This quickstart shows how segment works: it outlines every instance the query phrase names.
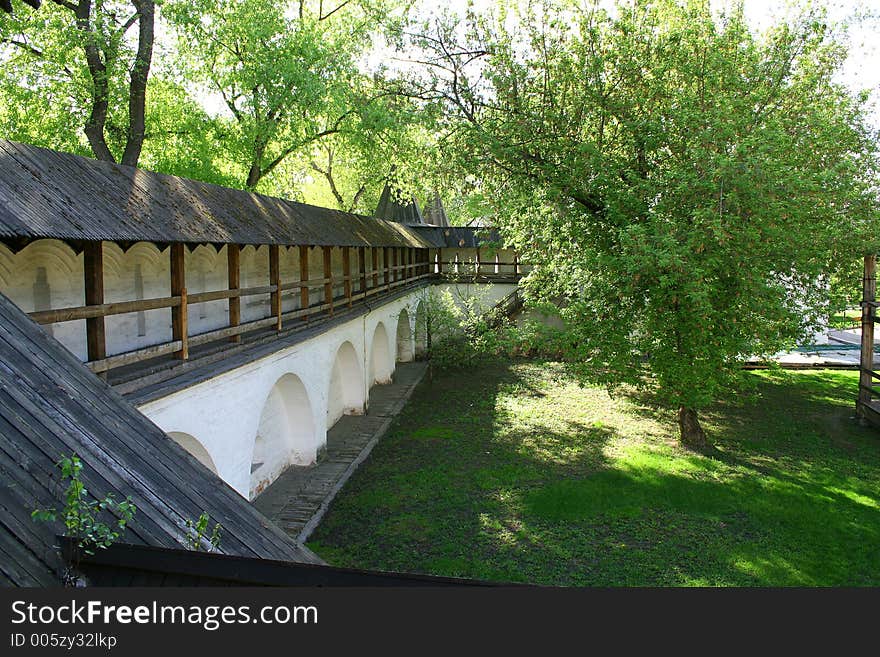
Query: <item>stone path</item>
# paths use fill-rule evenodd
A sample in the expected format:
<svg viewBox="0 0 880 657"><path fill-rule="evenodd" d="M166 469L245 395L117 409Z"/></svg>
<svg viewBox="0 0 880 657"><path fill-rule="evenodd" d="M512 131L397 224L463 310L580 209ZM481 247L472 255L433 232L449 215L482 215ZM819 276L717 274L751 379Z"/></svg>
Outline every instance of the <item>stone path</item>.
<svg viewBox="0 0 880 657"><path fill-rule="evenodd" d="M402 408L426 372L427 366L424 362L398 364L392 384L373 387L370 393L369 413L362 416L345 415L328 432L326 453L318 464L308 467L291 466L253 501L254 506L275 524L300 543L304 543L323 517L335 496L389 427L393 418Z"/></svg>

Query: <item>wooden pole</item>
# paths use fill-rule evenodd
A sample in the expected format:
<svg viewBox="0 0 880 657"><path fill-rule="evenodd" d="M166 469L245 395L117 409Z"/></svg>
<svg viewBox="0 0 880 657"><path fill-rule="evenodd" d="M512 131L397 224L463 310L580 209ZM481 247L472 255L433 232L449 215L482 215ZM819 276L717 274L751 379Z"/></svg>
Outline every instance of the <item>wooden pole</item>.
<svg viewBox="0 0 880 657"><path fill-rule="evenodd" d="M351 308L352 304L352 288L351 271L350 248L346 246L342 247L343 263L344 291L348 307Z"/></svg>
<svg viewBox="0 0 880 657"><path fill-rule="evenodd" d="M300 281L301 309L304 310L308 308L310 304L310 297L308 284L309 278L309 246L299 246L300 264ZM309 316L306 312L303 316L304 321L308 321Z"/></svg>
<svg viewBox="0 0 880 657"><path fill-rule="evenodd" d="M324 292L325 302L328 306L328 314L332 316L334 311L333 306L333 290L331 246L323 246L323 260L324 288Z"/></svg>
<svg viewBox="0 0 880 657"><path fill-rule="evenodd" d="M359 284L358 291L363 294L367 289L366 272L366 258L365 247L358 247L358 256L359 278Z"/></svg>
<svg viewBox="0 0 880 657"><path fill-rule="evenodd" d="M864 264L863 287L861 332L859 401L858 408L860 416L865 417L865 413L861 407L869 405L871 401L871 396L874 341L874 325L876 294L876 255L869 255L864 257Z"/></svg>
<svg viewBox="0 0 880 657"><path fill-rule="evenodd" d="M228 244L227 249L228 271L228 289L233 290L240 289L240 246L236 244ZM235 327L239 325L241 320L241 306L240 297L237 296L228 298L229 322L229 327ZM229 337L229 342L239 343L241 340L241 335L237 334Z"/></svg>
<svg viewBox="0 0 880 657"><path fill-rule="evenodd" d="M372 273L372 287L375 288L379 286L378 279L379 272L378 263L378 249L375 247L371 247Z"/></svg>
<svg viewBox="0 0 880 657"><path fill-rule="evenodd" d="M392 249L393 253L393 278L394 282L398 282L400 275L399 265L400 263L400 247L395 247Z"/></svg>
<svg viewBox="0 0 880 657"><path fill-rule="evenodd" d="M384 276L384 284L389 290L391 281L390 278L389 247L383 247L383 254Z"/></svg>
<svg viewBox="0 0 880 657"><path fill-rule="evenodd" d="M171 282L171 296L181 296L181 304L172 308L172 341L181 341L182 346L180 350L175 353L175 357L181 360L188 360L188 318L186 292L185 263L184 251L185 247L183 243L172 243L170 250Z"/></svg>
<svg viewBox="0 0 880 657"><path fill-rule="evenodd" d="M437 254L437 258L439 271L437 272L440 274L444 274L443 248L439 248Z"/></svg>
<svg viewBox="0 0 880 657"><path fill-rule="evenodd" d="M275 291L270 294L270 302L272 314L276 319L276 331L282 331L282 305L280 263L280 247L277 245L269 245L269 267L270 285L275 286Z"/></svg>
<svg viewBox="0 0 880 657"><path fill-rule="evenodd" d="M87 306L104 304L103 257L103 242L87 242L84 251L84 278L85 302ZM89 361L103 360L106 356L105 320L103 316L86 319L87 351Z"/></svg>

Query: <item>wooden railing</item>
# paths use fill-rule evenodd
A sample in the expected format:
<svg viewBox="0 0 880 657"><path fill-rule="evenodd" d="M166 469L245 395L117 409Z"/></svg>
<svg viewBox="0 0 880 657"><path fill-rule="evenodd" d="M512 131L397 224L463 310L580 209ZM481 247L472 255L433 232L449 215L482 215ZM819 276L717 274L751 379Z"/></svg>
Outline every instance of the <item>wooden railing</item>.
<svg viewBox="0 0 880 657"><path fill-rule="evenodd" d="M357 247L358 267L352 272L351 247L341 247L343 276L334 276L332 264L332 247L323 246L323 278L309 278L309 246L300 246L300 280L282 281L280 251L278 246L269 247L269 285L240 288L240 248L234 244L228 247L228 289L188 294L186 289L183 244L171 244L171 294L167 297L108 303L104 303L103 252L97 242L84 250L86 305L29 313L32 319L41 324L86 320L88 366L97 373L170 354L181 360L189 359L189 348L224 339L239 343L242 333L270 327L280 332L293 320L308 322L320 316L332 316L336 310L377 294L386 294L398 288L435 276L433 263L428 260L428 250L402 247L383 247L383 268L378 268L378 250L373 248L371 273L367 275L365 247ZM107 357L104 324L105 317L166 308L172 311L172 339L166 342ZM188 306L220 300L227 300L229 307L228 326L193 335L188 330ZM270 294L270 315L242 324L240 299L244 297ZM283 312L283 292L296 289L300 290L300 308ZM323 290L321 298L314 303L315 290ZM334 288L342 284L342 295L334 295Z"/></svg>

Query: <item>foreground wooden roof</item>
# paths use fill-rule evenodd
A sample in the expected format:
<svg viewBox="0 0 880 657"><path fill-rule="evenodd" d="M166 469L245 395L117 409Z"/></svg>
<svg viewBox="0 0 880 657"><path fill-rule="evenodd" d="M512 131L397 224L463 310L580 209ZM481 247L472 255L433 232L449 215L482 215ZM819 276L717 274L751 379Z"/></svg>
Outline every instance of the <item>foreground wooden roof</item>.
<svg viewBox="0 0 880 657"><path fill-rule="evenodd" d="M255 245L264 244L329 246L430 247L416 232L401 224L120 165L0 139L0 239L21 240L52 238L69 240L130 242L141 241Z"/></svg>
<svg viewBox="0 0 880 657"><path fill-rule="evenodd" d="M35 324L8 299L0 293L0 518L0 585L35 586L57 585L60 560L55 548L61 524L36 523L29 517L33 508L61 507L64 489L55 464L61 456L76 453L84 463L82 475L86 488L99 498L111 492L118 501L130 494L138 511L121 539L128 543L167 547L185 547L184 527L187 519L196 520L203 511L224 526L220 550L224 554L314 563L316 559L268 521L246 501L92 373L67 350Z"/></svg>

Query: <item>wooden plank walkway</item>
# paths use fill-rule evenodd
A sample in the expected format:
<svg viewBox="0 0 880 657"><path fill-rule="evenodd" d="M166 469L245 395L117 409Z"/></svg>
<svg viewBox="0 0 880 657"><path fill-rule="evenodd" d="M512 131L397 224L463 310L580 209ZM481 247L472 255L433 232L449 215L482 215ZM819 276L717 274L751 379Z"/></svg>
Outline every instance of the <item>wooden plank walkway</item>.
<svg viewBox="0 0 880 657"><path fill-rule="evenodd" d="M308 467L291 466L252 502L259 511L299 543L304 543L320 522L338 492L387 430L393 418L400 411L427 370L427 364L422 362L398 364L392 384L373 387L370 393L369 413L361 416L345 415L328 431L326 455L318 464Z"/></svg>

